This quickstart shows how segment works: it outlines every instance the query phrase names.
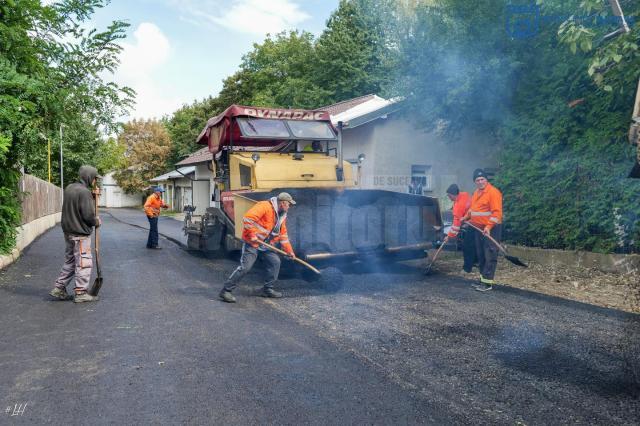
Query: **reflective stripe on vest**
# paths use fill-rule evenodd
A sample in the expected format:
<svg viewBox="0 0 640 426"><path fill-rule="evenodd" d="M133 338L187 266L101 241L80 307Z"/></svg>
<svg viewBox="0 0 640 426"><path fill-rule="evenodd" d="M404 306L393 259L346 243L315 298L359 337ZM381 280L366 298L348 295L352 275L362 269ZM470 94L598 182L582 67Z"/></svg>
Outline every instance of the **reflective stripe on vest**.
<svg viewBox="0 0 640 426"><path fill-rule="evenodd" d="M475 216L479 216L488 217L492 215L492 212L479 212L471 211L470 214L472 217Z"/></svg>

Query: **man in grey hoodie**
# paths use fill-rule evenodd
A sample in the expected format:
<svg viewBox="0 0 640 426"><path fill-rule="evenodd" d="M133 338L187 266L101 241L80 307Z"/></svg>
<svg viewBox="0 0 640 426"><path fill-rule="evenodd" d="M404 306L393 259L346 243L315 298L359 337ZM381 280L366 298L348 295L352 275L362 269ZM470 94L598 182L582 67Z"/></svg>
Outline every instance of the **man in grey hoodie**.
<svg viewBox="0 0 640 426"><path fill-rule="evenodd" d="M101 221L96 215L92 190L96 183L97 178L101 178L95 168L91 166L82 166L79 170L79 181L67 186L64 191L61 225L64 233L65 245L65 262L52 290L49 294L57 300L69 300L73 298L66 292L66 287L75 275L75 295L73 299L76 303L97 301L99 296L92 296L87 293L90 284L90 280L93 263L91 247L91 237L94 227L100 227Z"/></svg>

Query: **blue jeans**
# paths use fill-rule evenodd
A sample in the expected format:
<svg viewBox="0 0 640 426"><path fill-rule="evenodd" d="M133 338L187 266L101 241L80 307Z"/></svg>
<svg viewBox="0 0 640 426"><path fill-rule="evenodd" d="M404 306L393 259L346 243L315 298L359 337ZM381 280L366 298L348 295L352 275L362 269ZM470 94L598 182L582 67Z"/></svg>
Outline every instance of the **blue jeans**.
<svg viewBox="0 0 640 426"><path fill-rule="evenodd" d="M149 232L147 244L147 248L158 247L158 217L147 217L149 222Z"/></svg>

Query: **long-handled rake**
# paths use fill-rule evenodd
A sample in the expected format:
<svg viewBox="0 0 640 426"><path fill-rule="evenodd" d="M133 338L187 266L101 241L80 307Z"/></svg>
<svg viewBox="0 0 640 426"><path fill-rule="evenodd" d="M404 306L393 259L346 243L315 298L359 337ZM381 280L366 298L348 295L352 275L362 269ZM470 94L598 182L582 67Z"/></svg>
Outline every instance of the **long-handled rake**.
<svg viewBox="0 0 640 426"><path fill-rule="evenodd" d="M272 245L263 241L258 240L257 242L270 250L275 252L284 256L288 256L288 253L275 247ZM291 259L301 264L307 268L320 275L321 273L322 272L308 263L296 257L295 257Z"/></svg>
<svg viewBox="0 0 640 426"><path fill-rule="evenodd" d="M448 241L449 237L447 236L446 236L439 248L437 250L432 259L430 263L427 267L424 273L425 275L429 275L432 267L436 260L439 254L445 245Z"/></svg>

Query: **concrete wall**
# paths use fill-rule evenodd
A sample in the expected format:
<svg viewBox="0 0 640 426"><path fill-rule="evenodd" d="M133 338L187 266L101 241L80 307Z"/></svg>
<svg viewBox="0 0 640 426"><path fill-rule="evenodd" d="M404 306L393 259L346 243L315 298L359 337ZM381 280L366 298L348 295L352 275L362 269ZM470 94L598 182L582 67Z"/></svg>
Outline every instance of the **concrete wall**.
<svg viewBox="0 0 640 426"><path fill-rule="evenodd" d="M467 131L452 141L434 134L415 129L403 116L395 114L385 119L380 119L353 129L346 129L343 134L345 160L354 159L362 152L367 156L361 170L363 188L375 188L403 192L407 192L411 176L411 165L420 165L431 166L432 187L430 191L425 191L425 195L430 195L445 200L445 189L452 183L457 183L462 190L473 191L472 171L476 168L497 167L497 151L486 147L491 144L490 138L480 136Z"/></svg>
<svg viewBox="0 0 640 426"><path fill-rule="evenodd" d="M640 255L603 254L580 251L571 251L533 248L518 246L509 246L509 253L526 261L533 261L542 265L557 266L565 265L571 267L590 268L609 273L627 274L631 273L640 274Z"/></svg>
<svg viewBox="0 0 640 426"><path fill-rule="evenodd" d="M201 215L205 213L207 207L209 207L211 198L210 191L210 181L193 181L193 202L196 207L194 214L197 215Z"/></svg>
<svg viewBox="0 0 640 426"><path fill-rule="evenodd" d="M22 224L29 223L41 217L50 215L61 211L63 192L61 188L55 185L31 175L26 174L22 176L19 184L22 195Z"/></svg>
<svg viewBox="0 0 640 426"><path fill-rule="evenodd" d="M23 250L33 242L37 238L45 232L61 221L61 213L55 213L53 214L41 217L23 225L17 228L18 233L16 247L9 255L0 255L0 270L17 260Z"/></svg>
<svg viewBox="0 0 640 426"><path fill-rule="evenodd" d="M30 175L24 175L20 182L20 189L25 193L22 200L23 218L23 224L17 228L17 233L16 246L10 254L6 255L0 255L0 270L17 260L23 250L32 243L35 239L54 226L61 221L62 189L50 183Z"/></svg>

